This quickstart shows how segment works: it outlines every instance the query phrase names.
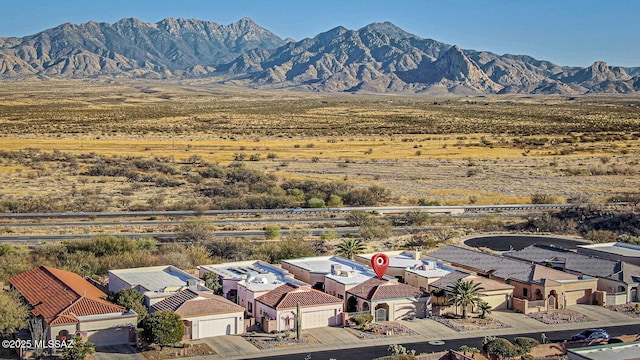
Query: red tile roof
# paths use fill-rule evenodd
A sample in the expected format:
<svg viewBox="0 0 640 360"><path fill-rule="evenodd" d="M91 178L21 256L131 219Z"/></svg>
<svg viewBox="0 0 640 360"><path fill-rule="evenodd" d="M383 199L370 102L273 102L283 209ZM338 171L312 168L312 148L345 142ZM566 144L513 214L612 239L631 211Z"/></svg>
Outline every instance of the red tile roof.
<svg viewBox="0 0 640 360"><path fill-rule="evenodd" d="M359 285L355 286L346 292L348 293L367 300L384 300L397 299L411 297L420 297L426 295L420 290L412 286L392 281L383 280L376 277L368 280Z"/></svg>
<svg viewBox="0 0 640 360"><path fill-rule="evenodd" d="M296 308L298 301L302 307L307 307L334 304L343 304L343 300L320 291L307 287L299 287L289 284L284 284L269 292L257 298L256 300L270 307L279 310L281 309Z"/></svg>
<svg viewBox="0 0 640 360"><path fill-rule="evenodd" d="M106 301L107 295L75 273L44 266L39 267L12 277L9 281L13 287L19 291L29 304L33 307L32 312L34 316L41 316L50 324L62 324L78 322L76 316L83 316L126 312L125 308Z"/></svg>
<svg viewBox="0 0 640 360"><path fill-rule="evenodd" d="M169 297L151 306L153 311L170 310L174 311L182 317L188 317L209 315L231 313L243 312L244 308L222 297L208 293L197 292L187 289Z"/></svg>

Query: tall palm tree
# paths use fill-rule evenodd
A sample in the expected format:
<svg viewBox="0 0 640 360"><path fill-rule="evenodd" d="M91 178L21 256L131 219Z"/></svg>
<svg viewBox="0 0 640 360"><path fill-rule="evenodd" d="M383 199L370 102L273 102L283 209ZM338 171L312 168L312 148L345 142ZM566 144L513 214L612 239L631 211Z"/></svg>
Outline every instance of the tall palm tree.
<svg viewBox="0 0 640 360"><path fill-rule="evenodd" d="M364 244L360 239L349 238L351 239L346 239L337 245L337 254L350 259L353 259L355 255L363 252L365 248Z"/></svg>
<svg viewBox="0 0 640 360"><path fill-rule="evenodd" d="M452 304L456 306L462 306L462 314L463 318L467 318L467 307L475 305L482 301L479 296L479 292L484 289L479 283L475 283L471 280L467 281L460 279L450 286L453 294Z"/></svg>

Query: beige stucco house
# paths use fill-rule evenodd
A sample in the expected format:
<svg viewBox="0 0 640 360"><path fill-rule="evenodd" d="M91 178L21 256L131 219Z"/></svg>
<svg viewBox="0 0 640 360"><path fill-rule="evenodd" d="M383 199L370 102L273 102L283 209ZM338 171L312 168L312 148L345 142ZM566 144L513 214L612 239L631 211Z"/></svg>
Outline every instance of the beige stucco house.
<svg viewBox="0 0 640 360"><path fill-rule="evenodd" d="M297 314L297 304L300 303L301 313L301 329L306 329L342 325L343 301L333 296L307 286L298 286L291 284L284 284L256 299L256 316L265 332L295 330Z"/></svg>
<svg viewBox="0 0 640 360"><path fill-rule="evenodd" d="M377 276L372 268L364 264L338 256L319 256L294 259L282 260L281 263L282 268L295 275L295 278L302 281L341 299L346 299L346 293L349 289ZM396 279L385 276L385 280L391 280L395 281Z"/></svg>
<svg viewBox="0 0 640 360"><path fill-rule="evenodd" d="M591 304L595 302L594 294L597 290L597 279L589 276L570 274L541 265L455 246L446 246L429 253L430 257L448 262L453 266L468 270L480 276L506 283L514 286L513 293L514 298L530 301L539 301L545 303L544 308L562 308L577 304Z"/></svg>
<svg viewBox="0 0 640 360"><path fill-rule="evenodd" d="M548 246L532 245L518 251L513 251L503 254L506 256L542 265L549 266L576 275L585 275L597 278L597 289L607 294L604 302L608 305L616 305L639 301L640 283L640 266L631 264L618 260L605 259L590 255L580 254L572 251Z"/></svg>
<svg viewBox="0 0 640 360"><path fill-rule="evenodd" d="M433 296L433 304L446 305L453 297L453 286L458 281L469 281L479 285L481 289L478 293L480 299L486 302L491 306L493 310L500 310L510 308L510 301L513 295L514 286L503 282L476 275L468 272L456 270L451 272L445 276L429 284L429 288L432 293L437 289L443 290L444 296L439 297ZM474 312L477 310L471 307L469 311Z"/></svg>
<svg viewBox="0 0 640 360"><path fill-rule="evenodd" d="M244 308L222 297L205 292L199 292L188 289L179 292L151 306L151 312L170 310L175 312L180 315L185 326L185 339L197 339L225 335L238 335L243 334L245 329L244 322Z"/></svg>
<svg viewBox="0 0 640 360"><path fill-rule="evenodd" d="M430 314L431 306L431 298L429 294L409 285L376 277L370 279L359 285L347 290L347 302L352 302L357 305L355 307L355 312L368 312L374 317L374 321L389 321L412 318L425 318Z"/></svg>
<svg viewBox="0 0 640 360"><path fill-rule="evenodd" d="M294 275L286 270L274 265L258 260L245 261L210 265L203 265L198 267L201 279L209 272L217 274L222 283L222 296L245 308L247 314L251 316L255 316L255 299L284 284L288 283L299 286L304 286L308 284L294 278Z"/></svg>

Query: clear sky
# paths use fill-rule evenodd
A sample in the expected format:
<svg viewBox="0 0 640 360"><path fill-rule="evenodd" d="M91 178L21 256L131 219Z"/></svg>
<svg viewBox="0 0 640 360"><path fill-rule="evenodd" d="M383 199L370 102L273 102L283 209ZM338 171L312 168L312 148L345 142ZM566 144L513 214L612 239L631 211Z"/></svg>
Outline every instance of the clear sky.
<svg viewBox="0 0 640 360"><path fill-rule="evenodd" d="M530 55L538 59L551 61L559 65L588 66L597 60L620 66L640 66L640 0L366 0L83 0L3 0L0 15L0 37L23 37L67 22L78 24L90 21L113 23L123 18L135 17L147 22L157 22L168 17L195 18L225 24L247 17L283 38L291 37L297 41L341 25L349 29L357 29L373 22L389 21L409 32L424 38L430 38L466 49L485 50L500 54L508 53Z"/></svg>

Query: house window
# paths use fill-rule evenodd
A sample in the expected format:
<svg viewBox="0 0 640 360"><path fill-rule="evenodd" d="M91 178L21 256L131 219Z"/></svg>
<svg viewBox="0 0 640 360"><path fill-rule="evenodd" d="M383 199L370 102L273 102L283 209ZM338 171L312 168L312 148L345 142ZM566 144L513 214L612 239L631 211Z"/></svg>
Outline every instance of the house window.
<svg viewBox="0 0 640 360"><path fill-rule="evenodd" d="M421 290L419 291L426 292L427 292L427 288L421 286L419 289Z"/></svg>
<svg viewBox="0 0 640 360"><path fill-rule="evenodd" d="M252 303L248 303L248 311L251 313L253 313L253 305Z"/></svg>
<svg viewBox="0 0 640 360"><path fill-rule="evenodd" d="M344 299L344 296L341 294L337 294L337 297L340 299Z"/></svg>
<svg viewBox="0 0 640 360"><path fill-rule="evenodd" d="M528 290L527 288L523 288L523 295L524 297L528 297Z"/></svg>

